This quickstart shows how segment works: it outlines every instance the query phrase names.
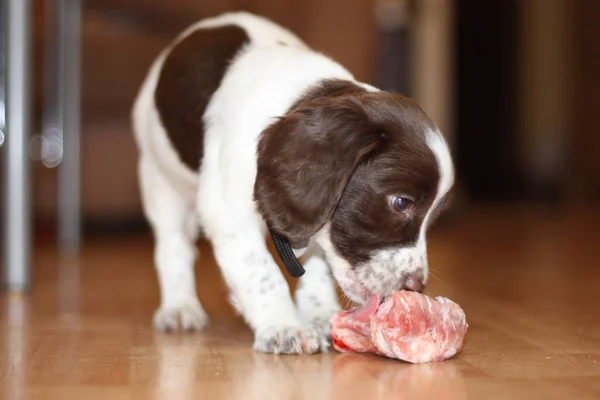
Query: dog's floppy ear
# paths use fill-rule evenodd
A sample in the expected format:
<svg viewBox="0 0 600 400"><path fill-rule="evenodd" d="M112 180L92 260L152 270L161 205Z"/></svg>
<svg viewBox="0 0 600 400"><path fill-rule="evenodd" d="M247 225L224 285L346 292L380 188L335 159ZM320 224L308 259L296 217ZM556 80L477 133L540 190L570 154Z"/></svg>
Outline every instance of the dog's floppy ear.
<svg viewBox="0 0 600 400"><path fill-rule="evenodd" d="M383 137L382 132L371 125L367 114L357 97L322 97L309 101L293 110L267 128L259 138L257 174L254 189L254 198L260 212L270 229L292 240L310 238L325 224L335 209L346 186L358 165L377 148Z"/></svg>

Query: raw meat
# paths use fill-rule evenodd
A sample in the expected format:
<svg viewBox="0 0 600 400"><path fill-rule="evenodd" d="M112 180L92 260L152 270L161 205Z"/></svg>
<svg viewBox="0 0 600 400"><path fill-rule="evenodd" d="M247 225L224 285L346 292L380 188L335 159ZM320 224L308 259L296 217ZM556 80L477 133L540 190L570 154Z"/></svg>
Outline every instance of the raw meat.
<svg viewBox="0 0 600 400"><path fill-rule="evenodd" d="M369 352L414 363L442 361L452 357L461 349L468 326L464 312L458 304L444 297L432 298L426 295L408 291L398 291L381 303L379 295L372 295L363 307L336 313L332 319L332 336L334 348L342 352Z"/></svg>

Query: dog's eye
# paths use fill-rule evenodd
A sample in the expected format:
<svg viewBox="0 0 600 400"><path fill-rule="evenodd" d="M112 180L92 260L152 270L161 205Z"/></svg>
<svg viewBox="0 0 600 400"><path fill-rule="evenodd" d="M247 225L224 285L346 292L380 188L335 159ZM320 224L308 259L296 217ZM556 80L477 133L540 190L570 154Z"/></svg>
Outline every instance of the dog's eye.
<svg viewBox="0 0 600 400"><path fill-rule="evenodd" d="M412 208L413 202L411 199L405 197L395 196L391 198L391 205L393 209L397 212L402 213L404 213Z"/></svg>

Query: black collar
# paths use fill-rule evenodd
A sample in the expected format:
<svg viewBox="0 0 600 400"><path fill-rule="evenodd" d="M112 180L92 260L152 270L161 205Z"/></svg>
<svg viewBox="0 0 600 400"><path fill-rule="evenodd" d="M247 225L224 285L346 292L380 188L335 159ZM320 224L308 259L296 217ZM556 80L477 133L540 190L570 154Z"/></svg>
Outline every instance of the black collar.
<svg viewBox="0 0 600 400"><path fill-rule="evenodd" d="M296 257L290 244L287 238L283 236L272 230L269 230L274 243L277 252L281 260L286 268L288 272L293 278L298 278L305 274L305 270Z"/></svg>

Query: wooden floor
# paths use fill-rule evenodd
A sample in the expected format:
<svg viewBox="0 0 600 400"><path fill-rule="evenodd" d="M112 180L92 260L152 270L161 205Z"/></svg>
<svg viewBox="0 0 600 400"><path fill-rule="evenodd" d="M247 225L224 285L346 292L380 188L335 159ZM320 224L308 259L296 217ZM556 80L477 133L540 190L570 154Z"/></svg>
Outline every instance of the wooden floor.
<svg viewBox="0 0 600 400"><path fill-rule="evenodd" d="M234 399L488 399L600 399L600 213L540 211L509 209L471 213L453 224L434 229L430 239L430 262L433 272L427 293L448 296L464 307L470 325L464 350L454 359L438 364L412 365L375 356L333 353L309 356L275 356L253 353L251 334L225 301L225 290L207 245L201 244L203 258L197 267L199 296L212 320L212 326L202 333L172 335L154 334L149 321L158 302L158 289L152 265L152 250L149 236L89 240L79 260L60 261L51 247L40 243L35 252L35 286L29 295L6 294L0 301L0 398L5 399Z"/></svg>

